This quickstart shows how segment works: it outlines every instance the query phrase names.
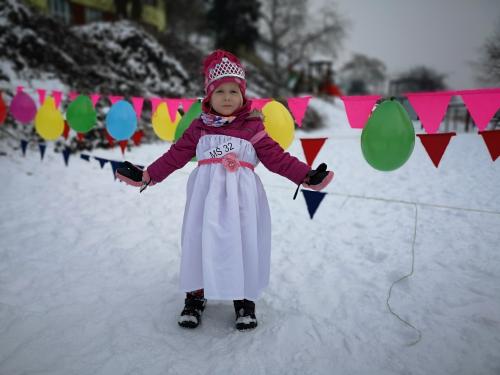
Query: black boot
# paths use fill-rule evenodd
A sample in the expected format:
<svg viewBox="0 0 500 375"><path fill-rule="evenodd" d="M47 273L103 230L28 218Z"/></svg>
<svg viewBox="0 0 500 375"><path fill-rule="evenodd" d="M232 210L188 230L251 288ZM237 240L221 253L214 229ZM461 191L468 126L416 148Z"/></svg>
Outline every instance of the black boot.
<svg viewBox="0 0 500 375"><path fill-rule="evenodd" d="M244 299L244 300L233 300L236 316L236 329L241 331L253 329L257 327L257 321L255 313L255 303L249 300Z"/></svg>
<svg viewBox="0 0 500 375"><path fill-rule="evenodd" d="M187 328L196 328L201 322L201 316L204 310L207 300L202 296L197 296L191 293L187 293L185 301L185 305L182 311L178 320L178 324L182 327Z"/></svg>

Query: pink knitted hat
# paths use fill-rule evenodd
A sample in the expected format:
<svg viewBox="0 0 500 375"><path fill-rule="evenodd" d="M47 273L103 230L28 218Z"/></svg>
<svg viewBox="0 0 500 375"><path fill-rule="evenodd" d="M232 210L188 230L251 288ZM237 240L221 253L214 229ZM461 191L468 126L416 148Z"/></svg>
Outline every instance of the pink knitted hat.
<svg viewBox="0 0 500 375"><path fill-rule="evenodd" d="M208 110L210 107L210 98L214 90L220 85L227 82L235 82L239 87L245 104L247 98L245 97L246 89L245 71L241 63L238 58L229 52L222 50L216 50L206 57L203 63L203 71L205 78L204 84L206 96L203 101L203 107Z"/></svg>

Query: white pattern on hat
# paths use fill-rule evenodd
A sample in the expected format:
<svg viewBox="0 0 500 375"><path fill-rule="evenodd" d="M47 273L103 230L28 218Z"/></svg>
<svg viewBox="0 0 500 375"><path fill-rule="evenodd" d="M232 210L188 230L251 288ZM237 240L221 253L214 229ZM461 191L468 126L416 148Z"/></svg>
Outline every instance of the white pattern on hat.
<svg viewBox="0 0 500 375"><path fill-rule="evenodd" d="M220 63L216 64L213 68L209 69L209 72L206 78L207 82L206 82L205 86L207 86L211 83L221 78L226 77L236 77L245 80L245 72L243 68L235 62L230 61L227 57L223 57Z"/></svg>

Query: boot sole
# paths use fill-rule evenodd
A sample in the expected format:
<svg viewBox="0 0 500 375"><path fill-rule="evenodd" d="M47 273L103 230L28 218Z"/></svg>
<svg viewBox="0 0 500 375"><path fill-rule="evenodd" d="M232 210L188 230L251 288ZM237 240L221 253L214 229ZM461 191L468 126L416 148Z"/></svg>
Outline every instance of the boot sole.
<svg viewBox="0 0 500 375"><path fill-rule="evenodd" d="M190 322L191 321L186 321L184 322L178 322L178 325L183 328L193 329L198 327L200 323Z"/></svg>

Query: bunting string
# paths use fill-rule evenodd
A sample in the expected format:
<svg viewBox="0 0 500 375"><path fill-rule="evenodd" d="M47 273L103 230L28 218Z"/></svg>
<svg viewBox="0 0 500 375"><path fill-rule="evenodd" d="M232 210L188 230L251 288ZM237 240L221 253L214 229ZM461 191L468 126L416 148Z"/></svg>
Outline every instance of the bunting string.
<svg viewBox="0 0 500 375"><path fill-rule="evenodd" d="M390 300L393 287L398 283L410 277L414 274L415 254L415 245L417 233L418 212L418 208L416 204L414 206L415 210L414 227L413 237L411 251L411 271L407 274L396 280L392 283L389 289L386 301L386 305L390 313L393 315L403 323L416 331L418 335L417 339L409 344L407 346L413 346L417 344L421 340L422 336L421 331L409 322L401 317L400 315L394 312L390 304Z"/></svg>

